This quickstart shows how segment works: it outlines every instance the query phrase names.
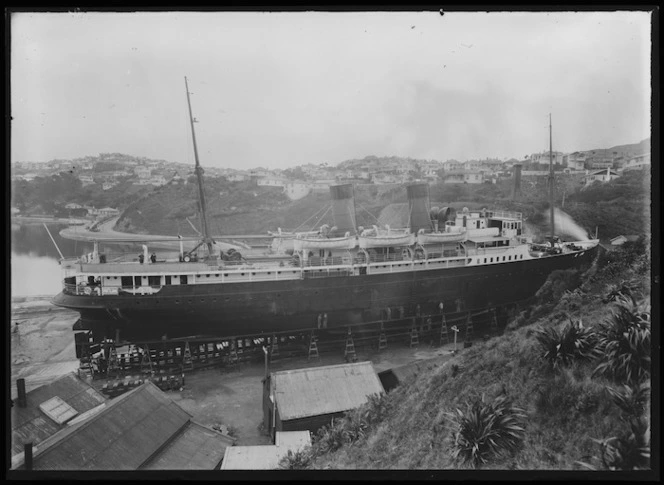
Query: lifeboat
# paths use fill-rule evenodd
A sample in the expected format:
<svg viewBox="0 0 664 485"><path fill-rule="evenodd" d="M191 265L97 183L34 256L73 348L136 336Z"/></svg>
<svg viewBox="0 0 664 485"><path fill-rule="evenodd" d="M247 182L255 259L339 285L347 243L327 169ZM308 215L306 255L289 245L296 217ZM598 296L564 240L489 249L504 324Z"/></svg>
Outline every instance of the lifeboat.
<svg viewBox="0 0 664 485"><path fill-rule="evenodd" d="M298 236L294 241L294 251L317 249L353 249L357 243L355 236L351 236L350 233L346 233L346 235L342 237L312 237Z"/></svg>
<svg viewBox="0 0 664 485"><path fill-rule="evenodd" d="M373 234L364 234L359 237L359 247L364 249L369 248L387 247L410 246L415 243L415 236L409 232L391 232L389 231L384 233L376 232Z"/></svg>
<svg viewBox="0 0 664 485"><path fill-rule="evenodd" d="M465 240L466 236L466 232L464 228L459 228L459 230L446 232L435 232L425 233L422 229L417 235L417 241L420 245L429 244L437 244L451 242L459 242Z"/></svg>

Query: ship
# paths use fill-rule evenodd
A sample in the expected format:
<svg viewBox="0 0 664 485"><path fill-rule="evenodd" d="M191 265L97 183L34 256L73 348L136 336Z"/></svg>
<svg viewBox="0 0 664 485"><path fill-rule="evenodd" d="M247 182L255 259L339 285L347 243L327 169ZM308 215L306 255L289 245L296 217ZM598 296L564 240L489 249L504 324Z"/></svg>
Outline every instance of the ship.
<svg viewBox="0 0 664 485"><path fill-rule="evenodd" d="M110 260L101 248L102 240L94 240L94 251L79 258L62 258L63 290L52 300L54 304L80 313L73 330L85 331L95 343L109 338L124 341L144 341L194 336L225 337L302 331L320 326L322 316L328 330L380 320L387 313L405 315L442 314L499 307L531 298L553 271L578 267L591 262L598 250L598 239L563 241L553 235L547 243L538 245L525 235L522 213L486 209L478 210L430 207L428 183L417 182L406 185L408 204L408 222L405 228L376 227L366 229L356 224L354 186L346 183L329 187L334 225L300 233L271 232L275 242L287 241L284 252L277 258L247 258L237 250L223 251L209 234L206 218L202 171L198 157L188 85L187 94L199 191L202 236L192 250L181 250L172 256L151 254L146 241L141 256Z"/></svg>

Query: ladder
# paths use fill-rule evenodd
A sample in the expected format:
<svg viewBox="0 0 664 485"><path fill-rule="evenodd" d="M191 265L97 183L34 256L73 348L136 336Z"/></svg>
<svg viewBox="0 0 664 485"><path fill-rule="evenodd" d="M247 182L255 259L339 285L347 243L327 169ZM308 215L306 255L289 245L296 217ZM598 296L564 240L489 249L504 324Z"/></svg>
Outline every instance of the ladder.
<svg viewBox="0 0 664 485"><path fill-rule="evenodd" d="M357 357L352 336L350 327L349 327L346 341L346 345L344 357L347 362L351 361L356 363Z"/></svg>
<svg viewBox="0 0 664 485"><path fill-rule="evenodd" d="M81 373L82 373L91 377L94 378L94 370L92 364L92 358L90 354L90 347L89 343L82 345L80 363L78 372L80 377Z"/></svg>
<svg viewBox="0 0 664 485"><path fill-rule="evenodd" d="M183 353L182 365L183 369L193 370L193 362L191 354L190 346L188 341L186 341Z"/></svg>
<svg viewBox="0 0 664 485"><path fill-rule="evenodd" d="M150 349L148 345L146 345L143 350L143 353L141 363L141 372L144 373L150 372L148 373L154 374L152 362Z"/></svg>
<svg viewBox="0 0 664 485"><path fill-rule="evenodd" d="M319 359L319 354L317 344L317 339L313 330L312 331L310 341L309 349L308 360L314 359Z"/></svg>
<svg viewBox="0 0 664 485"><path fill-rule="evenodd" d="M118 377L120 370L118 362L117 354L114 341L108 347L109 353L108 351L107 373L107 377Z"/></svg>
<svg viewBox="0 0 664 485"><path fill-rule="evenodd" d="M474 331L472 319L469 312L467 316L466 332L465 341L469 343L472 339L473 335L473 329Z"/></svg>
<svg viewBox="0 0 664 485"><path fill-rule="evenodd" d="M494 307L492 310L492 317L490 327L493 331L497 331L498 329L498 324L497 319L496 310Z"/></svg>
<svg viewBox="0 0 664 485"><path fill-rule="evenodd" d="M386 335L384 329L384 325L381 321L380 328L378 346L379 351L384 349L387 348L387 340Z"/></svg>
<svg viewBox="0 0 664 485"><path fill-rule="evenodd" d="M234 365L238 363L239 359L237 350L236 345L236 341L232 340L230 345L229 362L230 365Z"/></svg>
<svg viewBox="0 0 664 485"><path fill-rule="evenodd" d="M413 326L411 330L410 341L410 346L411 348L415 347L419 345L419 338L418 334L417 327Z"/></svg>
<svg viewBox="0 0 664 485"><path fill-rule="evenodd" d="M279 353L278 340L276 336L277 335L273 335L271 340L270 353L270 362L272 362L274 358L279 356Z"/></svg>
<svg viewBox="0 0 664 485"><path fill-rule="evenodd" d="M445 316L443 314L442 318L442 322L439 345L443 345L443 339L445 344L449 344L450 342L449 334Z"/></svg>

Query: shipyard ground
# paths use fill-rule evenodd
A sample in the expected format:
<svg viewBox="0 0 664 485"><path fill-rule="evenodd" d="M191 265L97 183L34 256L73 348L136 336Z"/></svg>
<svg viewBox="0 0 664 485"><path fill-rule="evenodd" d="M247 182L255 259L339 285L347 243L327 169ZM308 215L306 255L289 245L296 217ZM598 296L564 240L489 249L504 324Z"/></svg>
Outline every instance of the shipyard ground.
<svg viewBox="0 0 664 485"><path fill-rule="evenodd" d="M195 421L207 427L221 426L236 436L238 445L270 444L270 439L262 432L262 380L265 375L265 364L261 361L241 363L231 368L208 368L186 373L183 391L167 391L168 395L192 416ZM55 378L78 369L80 364L76 358L72 326L78 314L51 305L48 298L38 298L12 300L10 353L12 397L16 395L16 379L25 378L27 391L49 382ZM411 348L404 342L388 342L388 347L381 351L368 348L357 348L358 361L371 360L377 372L407 364L416 360L439 357L442 361L452 356L453 344L438 347L422 340L418 347ZM317 359L308 360L306 356L277 359L269 365L271 371L345 363L343 345L337 353L324 353ZM108 381L101 379L89 380L90 384L99 389Z"/></svg>

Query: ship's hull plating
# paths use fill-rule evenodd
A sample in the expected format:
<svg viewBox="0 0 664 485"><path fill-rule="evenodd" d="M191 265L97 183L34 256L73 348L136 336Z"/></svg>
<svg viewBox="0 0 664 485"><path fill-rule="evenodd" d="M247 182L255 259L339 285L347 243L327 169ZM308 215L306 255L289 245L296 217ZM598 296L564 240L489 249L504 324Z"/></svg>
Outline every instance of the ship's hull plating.
<svg viewBox="0 0 664 485"><path fill-rule="evenodd" d="M526 299L534 295L552 271L574 267L589 263L597 252L597 247L579 253L571 253L529 260L488 265L383 274L255 282L166 286L156 295L88 296L78 296L61 293L54 298L54 304L77 310L82 315L75 329L92 330L94 340L115 337L118 329L123 340L142 340L195 335L234 336L316 328L319 314L327 313L328 328L380 319L385 309L403 307L406 315L413 315L418 304L422 313L437 313L442 301L446 312L456 312L460 303L464 309L480 310Z"/></svg>

